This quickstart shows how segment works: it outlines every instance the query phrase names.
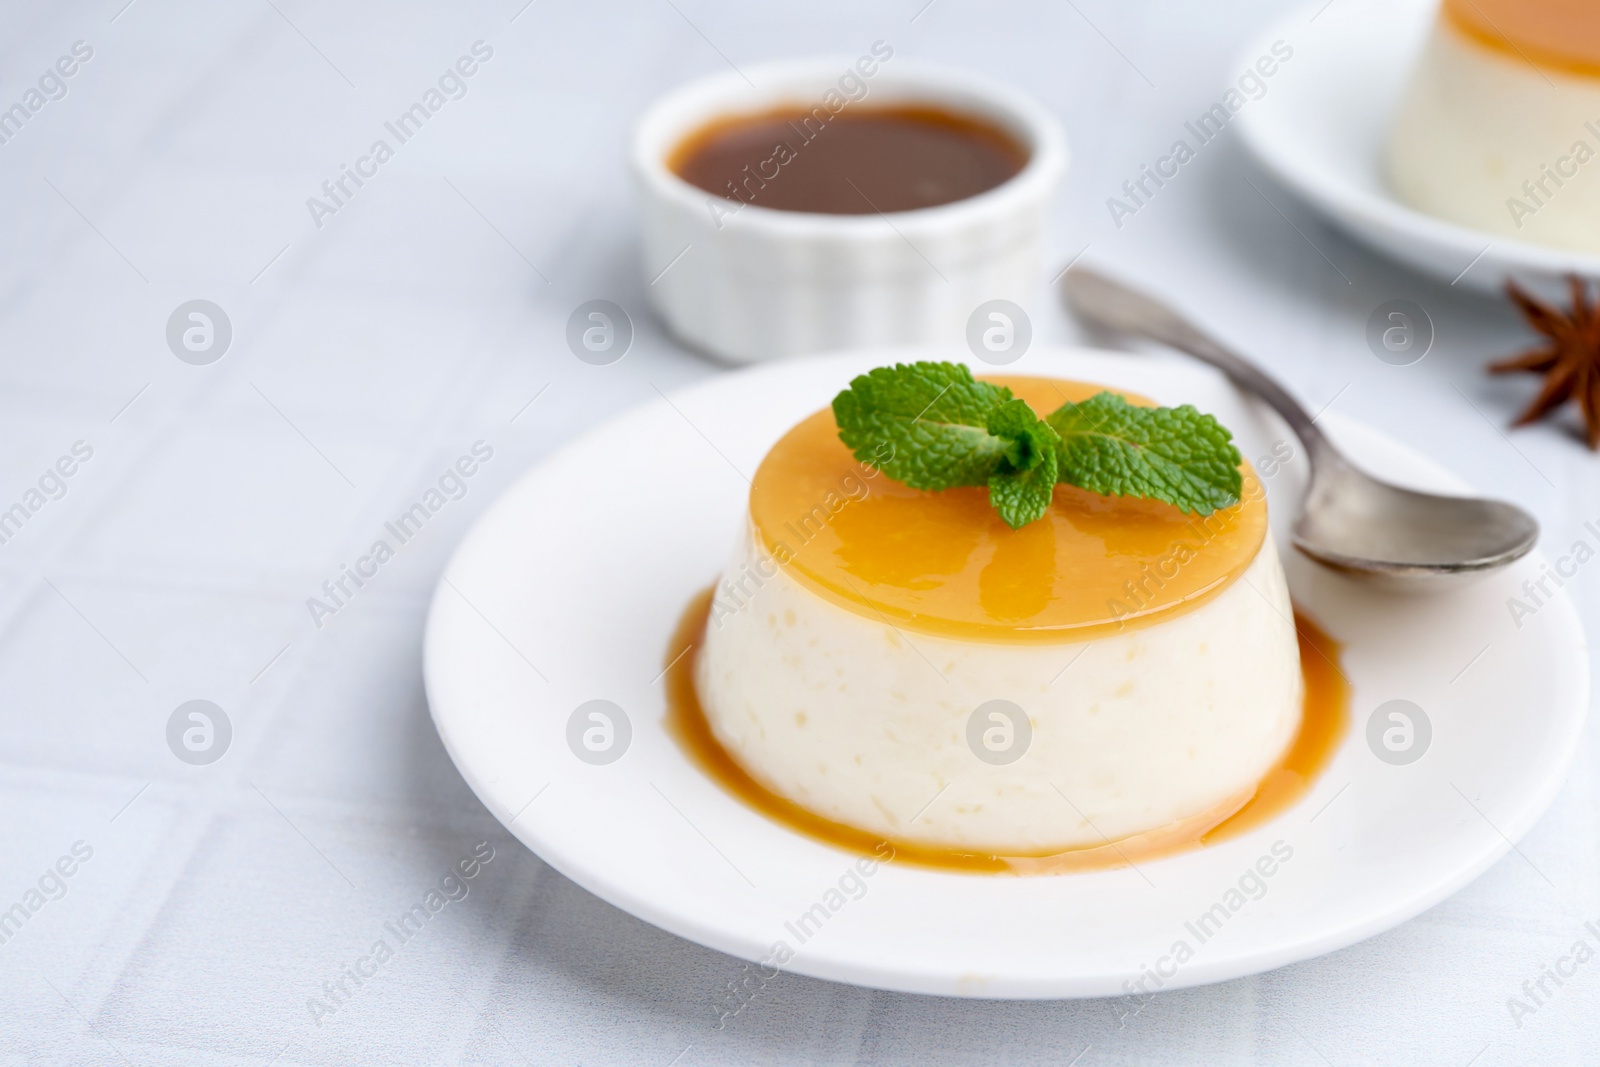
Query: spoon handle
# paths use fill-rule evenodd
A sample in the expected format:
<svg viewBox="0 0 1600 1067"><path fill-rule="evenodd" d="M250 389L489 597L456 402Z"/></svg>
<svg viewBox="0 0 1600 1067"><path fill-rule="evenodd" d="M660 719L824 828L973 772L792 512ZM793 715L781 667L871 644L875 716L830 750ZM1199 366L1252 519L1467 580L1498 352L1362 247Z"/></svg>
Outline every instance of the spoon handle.
<svg viewBox="0 0 1600 1067"><path fill-rule="evenodd" d="M1082 320L1108 330L1157 341L1182 351L1224 372L1236 386L1264 400L1286 421L1307 450L1313 463L1335 454L1311 416L1286 390L1252 363L1213 339L1165 304L1136 289L1084 267L1074 267L1067 271L1061 283L1062 295L1070 310Z"/></svg>

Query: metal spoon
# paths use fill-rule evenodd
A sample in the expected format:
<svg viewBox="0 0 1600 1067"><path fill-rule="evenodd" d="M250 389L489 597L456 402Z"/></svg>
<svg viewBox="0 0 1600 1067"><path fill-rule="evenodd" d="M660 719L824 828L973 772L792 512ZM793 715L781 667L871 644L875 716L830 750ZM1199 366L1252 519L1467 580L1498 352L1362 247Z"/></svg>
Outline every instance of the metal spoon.
<svg viewBox="0 0 1600 1067"><path fill-rule="evenodd" d="M1530 514L1512 504L1485 499L1442 496L1405 489L1377 480L1354 467L1326 438L1303 407L1262 370L1208 336L1158 300L1096 272L1074 266L1061 281L1062 296L1072 312L1083 321L1108 330L1158 341L1222 370L1236 386L1268 403L1289 425L1308 453L1311 472L1301 511L1292 531L1293 544L1306 556L1345 574L1404 589L1447 588L1511 563L1529 552L1537 540L1538 524Z"/></svg>

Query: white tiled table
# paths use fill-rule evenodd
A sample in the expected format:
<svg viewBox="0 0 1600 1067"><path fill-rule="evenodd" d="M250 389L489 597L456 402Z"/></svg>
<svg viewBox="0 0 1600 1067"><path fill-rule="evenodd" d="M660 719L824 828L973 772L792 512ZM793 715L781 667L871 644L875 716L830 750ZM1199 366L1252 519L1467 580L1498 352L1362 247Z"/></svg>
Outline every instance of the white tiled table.
<svg viewBox="0 0 1600 1067"><path fill-rule="evenodd" d="M625 151L631 119L657 93L689 77L771 57L860 50L883 38L901 54L962 64L1024 85L1063 116L1076 156L1049 238L1056 264L1081 251L1176 295L1271 364L1314 406L1330 403L1433 453L1458 472L1537 511L1549 546L1565 547L1600 510L1595 461L1559 426L1500 433L1531 383L1487 381L1480 364L1525 339L1503 305L1407 275L1342 240L1249 167L1229 133L1118 230L1104 202L1219 95L1243 39L1284 9L1276 3L977 3L967 0L738 5L696 0L315 5L299 0L105 2L8 5L0 22L0 107L8 107L79 39L94 55L0 150L0 508L10 507L78 440L94 454L0 551L0 910L19 902L78 841L93 852L0 948L0 1059L16 1064L669 1063L1571 1063L1600 1061L1600 962L1591 963L1518 1028L1505 1004L1600 916L1600 802L1592 737L1550 814L1508 858L1457 896L1397 930L1335 955L1251 979L1161 996L1133 1015L1127 1002L981 1003L883 994L785 975L719 1031L724 990L741 963L651 928L580 890L522 849L470 795L436 739L421 691L419 648L426 597L453 543L506 483L580 428L717 369L667 339L645 309ZM495 458L336 618L318 630L305 605L456 457L482 438ZM494 54L452 100L319 230L305 204L478 39ZM320 1021L307 1007L481 840L496 850L469 887ZM1434 352L1408 369L1379 363L1362 340L1370 310L1396 296L1421 302L1439 327ZM562 342L568 312L597 296L631 311L638 335L629 356L607 369L580 364ZM180 363L163 339L168 314L194 297L223 306L235 330L231 350L209 367ZM226 709L235 737L221 762L189 767L167 749L164 726L179 703L200 697ZM1037 343L1075 339L1073 326L1042 295L1033 309ZM1600 599L1588 570L1569 586L1592 624Z"/></svg>

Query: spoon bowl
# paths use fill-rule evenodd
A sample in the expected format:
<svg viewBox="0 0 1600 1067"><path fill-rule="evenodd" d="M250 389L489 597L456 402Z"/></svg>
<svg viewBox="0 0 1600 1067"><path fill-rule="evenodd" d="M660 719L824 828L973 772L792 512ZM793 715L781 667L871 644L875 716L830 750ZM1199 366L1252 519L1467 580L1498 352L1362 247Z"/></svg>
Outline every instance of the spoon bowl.
<svg viewBox="0 0 1600 1067"><path fill-rule="evenodd" d="M1443 496L1406 489L1377 480L1346 464L1326 464L1313 475L1302 511L1292 531L1292 542L1303 554L1334 570L1401 590L1454 585L1492 571L1525 555L1537 540L1538 524L1524 510L1503 502L1477 498Z"/></svg>
<svg viewBox="0 0 1600 1067"><path fill-rule="evenodd" d="M1528 553L1538 540L1538 524L1530 514L1515 505L1487 499L1445 496L1406 489L1380 480L1356 468L1330 443L1314 420L1291 395L1253 363L1218 343L1157 299L1087 268L1073 267L1064 274L1060 287L1066 304L1080 320L1106 330L1158 341L1200 359L1225 373L1236 386L1266 402L1284 418L1306 449L1312 473L1291 537L1296 548L1310 558L1345 575L1401 591L1423 591L1457 586L1508 564Z"/></svg>

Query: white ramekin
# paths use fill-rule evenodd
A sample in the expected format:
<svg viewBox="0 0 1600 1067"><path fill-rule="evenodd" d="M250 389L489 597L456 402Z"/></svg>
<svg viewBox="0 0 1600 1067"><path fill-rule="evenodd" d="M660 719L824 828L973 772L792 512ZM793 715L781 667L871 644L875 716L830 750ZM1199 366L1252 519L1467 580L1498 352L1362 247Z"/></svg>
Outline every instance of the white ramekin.
<svg viewBox="0 0 1600 1067"><path fill-rule="evenodd" d="M642 200L644 273L649 299L670 330L683 341L725 361L745 363L817 351L878 344L963 343L969 318L978 305L998 298L1020 303L1029 297L1040 272L1048 208L1067 164L1066 138L1054 116L1025 94L963 72L894 57L881 63L870 78L856 73L856 59L841 57L769 64L696 81L670 93L644 113L634 135L633 164ZM1016 176L988 192L943 206L902 212L848 216L773 210L747 203L728 216L729 202L692 186L668 170L667 159L683 138L715 119L790 104L818 107L848 72L867 86L867 94L847 109L910 102L930 103L989 120L1016 137L1029 150L1029 161Z"/></svg>

